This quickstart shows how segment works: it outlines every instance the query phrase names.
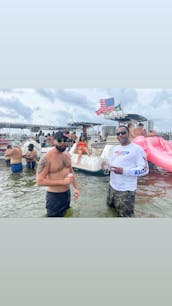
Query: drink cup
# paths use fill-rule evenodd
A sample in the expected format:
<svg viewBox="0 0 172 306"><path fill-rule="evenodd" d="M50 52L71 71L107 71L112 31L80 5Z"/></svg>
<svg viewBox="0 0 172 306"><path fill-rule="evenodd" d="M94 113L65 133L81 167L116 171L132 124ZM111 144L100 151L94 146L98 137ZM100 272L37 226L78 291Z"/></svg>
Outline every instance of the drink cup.
<svg viewBox="0 0 172 306"><path fill-rule="evenodd" d="M73 177L73 174L72 173L68 173L67 177Z"/></svg>
<svg viewBox="0 0 172 306"><path fill-rule="evenodd" d="M108 174L109 173L109 169L108 165L106 161L104 161L101 166L102 166L102 169L104 174Z"/></svg>

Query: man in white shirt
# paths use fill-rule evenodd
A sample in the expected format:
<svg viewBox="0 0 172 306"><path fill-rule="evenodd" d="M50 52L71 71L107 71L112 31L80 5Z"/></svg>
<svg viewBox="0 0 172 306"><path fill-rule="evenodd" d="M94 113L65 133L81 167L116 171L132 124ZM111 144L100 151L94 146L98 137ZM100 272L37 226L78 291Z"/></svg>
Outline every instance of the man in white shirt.
<svg viewBox="0 0 172 306"><path fill-rule="evenodd" d="M128 127L122 125L118 127L116 134L120 143L120 144L114 147L112 151L108 160L108 165L110 172L110 182L108 194L107 199L107 205L115 208L116 213L118 217L133 217L134 213L135 195L137 187L137 177L145 175L149 172L149 168L144 150L139 146L135 144L130 142L129 135L129 131Z"/></svg>

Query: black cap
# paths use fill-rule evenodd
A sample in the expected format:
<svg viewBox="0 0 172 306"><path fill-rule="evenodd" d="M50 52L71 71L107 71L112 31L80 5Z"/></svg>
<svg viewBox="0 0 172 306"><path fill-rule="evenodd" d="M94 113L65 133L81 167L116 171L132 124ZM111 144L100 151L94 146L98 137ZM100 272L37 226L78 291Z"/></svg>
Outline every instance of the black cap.
<svg viewBox="0 0 172 306"><path fill-rule="evenodd" d="M34 148L34 144L30 143L28 146L28 148L34 149L32 148Z"/></svg>
<svg viewBox="0 0 172 306"><path fill-rule="evenodd" d="M61 141L66 142L68 138L63 134L65 133L58 131L60 132L56 132L56 134L54 136L55 140L59 141L57 142L63 142Z"/></svg>

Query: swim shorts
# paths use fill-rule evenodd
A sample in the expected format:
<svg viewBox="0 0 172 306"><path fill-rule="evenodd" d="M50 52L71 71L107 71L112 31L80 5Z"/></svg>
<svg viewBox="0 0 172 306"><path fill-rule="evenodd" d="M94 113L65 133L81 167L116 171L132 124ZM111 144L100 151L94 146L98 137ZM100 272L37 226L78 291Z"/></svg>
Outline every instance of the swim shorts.
<svg viewBox="0 0 172 306"><path fill-rule="evenodd" d="M29 169L34 169L36 164L36 162L34 161L30 162L27 162L26 164L26 168Z"/></svg>
<svg viewBox="0 0 172 306"><path fill-rule="evenodd" d="M47 192L46 198L46 202L47 216L50 217L63 217L65 213L70 206L71 194L70 190L69 190L65 192Z"/></svg>
<svg viewBox="0 0 172 306"><path fill-rule="evenodd" d="M22 165L22 163L17 163L19 164L11 164L11 169L12 173L14 173L21 172L23 168Z"/></svg>
<svg viewBox="0 0 172 306"><path fill-rule="evenodd" d="M135 195L135 191L122 191L114 190L110 185L109 188L107 198L107 204L109 207L113 207L115 210L117 217L134 217L134 213Z"/></svg>

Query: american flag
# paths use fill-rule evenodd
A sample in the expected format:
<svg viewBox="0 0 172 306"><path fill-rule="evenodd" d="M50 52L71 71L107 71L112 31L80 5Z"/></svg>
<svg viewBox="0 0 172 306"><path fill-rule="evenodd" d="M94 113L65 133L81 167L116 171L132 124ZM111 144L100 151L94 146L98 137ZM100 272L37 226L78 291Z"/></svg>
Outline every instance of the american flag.
<svg viewBox="0 0 172 306"><path fill-rule="evenodd" d="M97 115L100 115L101 113L105 113L114 111L115 107L114 106L114 98L110 98L106 99L100 99L100 107L96 112Z"/></svg>

